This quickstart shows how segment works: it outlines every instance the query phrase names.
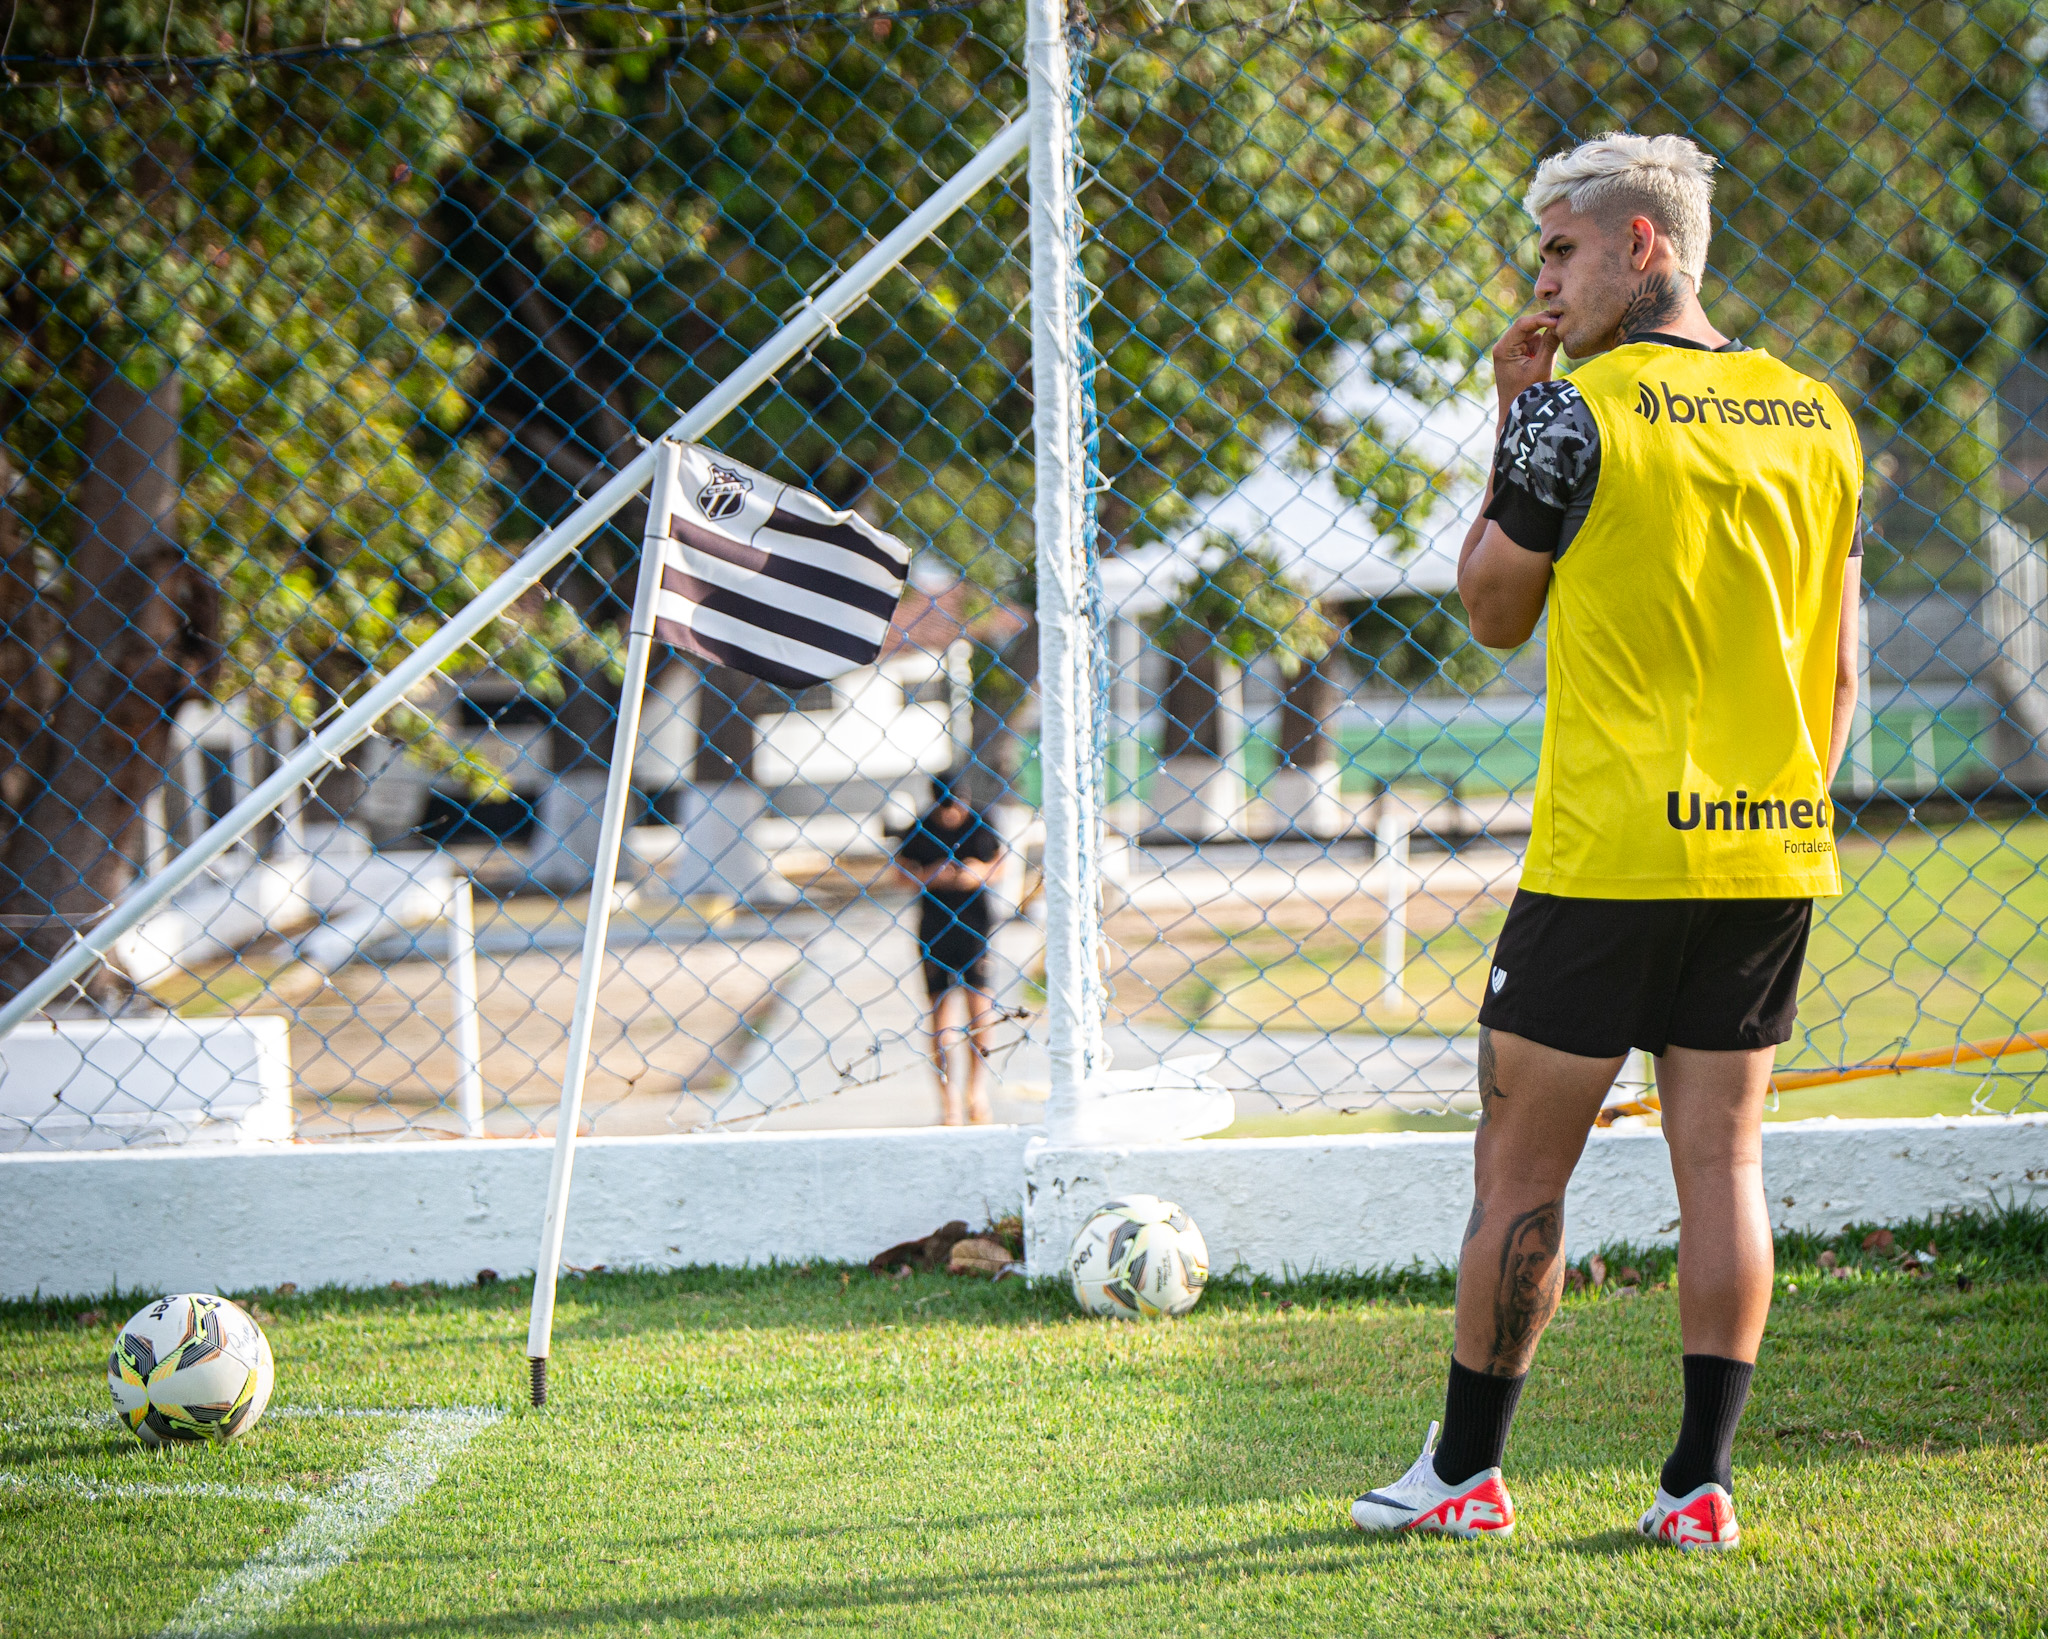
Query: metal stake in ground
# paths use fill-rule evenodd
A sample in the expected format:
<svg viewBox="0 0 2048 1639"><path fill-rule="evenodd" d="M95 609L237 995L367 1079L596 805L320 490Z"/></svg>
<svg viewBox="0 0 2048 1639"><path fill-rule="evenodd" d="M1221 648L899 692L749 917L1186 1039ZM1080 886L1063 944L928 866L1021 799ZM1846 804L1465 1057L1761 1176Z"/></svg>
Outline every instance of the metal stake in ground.
<svg viewBox="0 0 2048 1639"><path fill-rule="evenodd" d="M542 1406L546 1397L546 1369L578 1127L627 810L653 631L656 595L665 557L658 538L680 505L677 443L665 439L655 450L655 474L632 614L620 703L593 870L575 1004L571 1016L554 1151L531 1306L528 1341L532 1404Z"/></svg>

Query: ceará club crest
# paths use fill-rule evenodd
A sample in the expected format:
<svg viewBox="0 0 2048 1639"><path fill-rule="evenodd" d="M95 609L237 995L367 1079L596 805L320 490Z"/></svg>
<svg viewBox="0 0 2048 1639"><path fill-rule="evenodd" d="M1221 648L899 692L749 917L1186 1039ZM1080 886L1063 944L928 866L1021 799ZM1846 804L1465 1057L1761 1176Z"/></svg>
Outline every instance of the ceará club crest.
<svg viewBox="0 0 2048 1639"><path fill-rule="evenodd" d="M754 487L750 479L736 472L715 465L710 466L710 480L697 492L696 503L707 520L718 521L732 517L741 510L746 496Z"/></svg>

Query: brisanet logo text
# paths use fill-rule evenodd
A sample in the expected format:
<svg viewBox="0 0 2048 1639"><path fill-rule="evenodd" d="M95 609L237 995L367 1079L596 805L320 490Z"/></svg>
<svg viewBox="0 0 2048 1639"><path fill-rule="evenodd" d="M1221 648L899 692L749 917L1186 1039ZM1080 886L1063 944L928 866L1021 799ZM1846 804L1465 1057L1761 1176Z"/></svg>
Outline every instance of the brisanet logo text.
<svg viewBox="0 0 2048 1639"><path fill-rule="evenodd" d="M1798 400L1753 398L1741 399L1710 390L1702 394L1677 393L1667 382L1654 384L1640 383L1636 414L1653 424L1662 420L1673 426L1709 423L1734 426L1780 426L1834 431L1819 398Z"/></svg>

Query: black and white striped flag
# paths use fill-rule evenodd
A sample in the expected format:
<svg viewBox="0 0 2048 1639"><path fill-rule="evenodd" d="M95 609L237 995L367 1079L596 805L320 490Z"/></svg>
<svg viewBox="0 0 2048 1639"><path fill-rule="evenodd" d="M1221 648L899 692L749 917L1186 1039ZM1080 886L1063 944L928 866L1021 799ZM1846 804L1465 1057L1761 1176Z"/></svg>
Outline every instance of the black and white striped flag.
<svg viewBox="0 0 2048 1639"><path fill-rule="evenodd" d="M836 511L814 496L693 444L664 440L651 493L645 550L659 556L661 571L653 590L651 635L657 640L795 692L878 660L903 591L911 554L899 542L850 512Z"/></svg>

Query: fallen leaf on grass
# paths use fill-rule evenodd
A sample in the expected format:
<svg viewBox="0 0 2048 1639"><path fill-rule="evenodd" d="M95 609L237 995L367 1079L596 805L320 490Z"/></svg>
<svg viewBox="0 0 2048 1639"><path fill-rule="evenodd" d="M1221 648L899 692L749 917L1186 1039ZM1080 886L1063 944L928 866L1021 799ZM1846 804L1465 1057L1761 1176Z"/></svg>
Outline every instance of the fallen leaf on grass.
<svg viewBox="0 0 2048 1639"><path fill-rule="evenodd" d="M1605 1284L1608 1272L1606 1262L1597 1252L1590 1255L1586 1261L1587 1278L1595 1289Z"/></svg>
<svg viewBox="0 0 2048 1639"><path fill-rule="evenodd" d="M1866 1235L1861 1244L1861 1249L1867 1253L1887 1254L1892 1251L1895 1244L1895 1237L1889 1229L1879 1228Z"/></svg>
<svg viewBox="0 0 2048 1639"><path fill-rule="evenodd" d="M1839 1260L1833 1250L1826 1250L1821 1253L1817 1261L1820 1268L1831 1271L1837 1268Z"/></svg>
<svg viewBox="0 0 2048 1639"><path fill-rule="evenodd" d="M952 1248L970 1235L965 1220L952 1220L926 1236L892 1246L870 1260L869 1268L878 1275L898 1275L912 1268L933 1271L946 1268Z"/></svg>
<svg viewBox="0 0 2048 1639"><path fill-rule="evenodd" d="M1620 1285L1627 1287L1640 1285L1642 1278L1640 1272L1632 1267L1625 1267L1619 1272L1618 1279Z"/></svg>
<svg viewBox="0 0 2048 1639"><path fill-rule="evenodd" d="M1956 1278L1956 1287L1959 1292L1968 1293L1973 1290L1974 1282L1971 1277L1959 1273Z"/></svg>
<svg viewBox="0 0 2048 1639"><path fill-rule="evenodd" d="M997 1240L984 1237L970 1237L959 1241L951 1247L947 1265L948 1274L970 1275L993 1279L1013 1260L1010 1249Z"/></svg>
<svg viewBox="0 0 2048 1639"><path fill-rule="evenodd" d="M105 1317L101 1310L95 1308L81 1312L76 1318L77 1324L82 1328L93 1328L102 1325Z"/></svg>

